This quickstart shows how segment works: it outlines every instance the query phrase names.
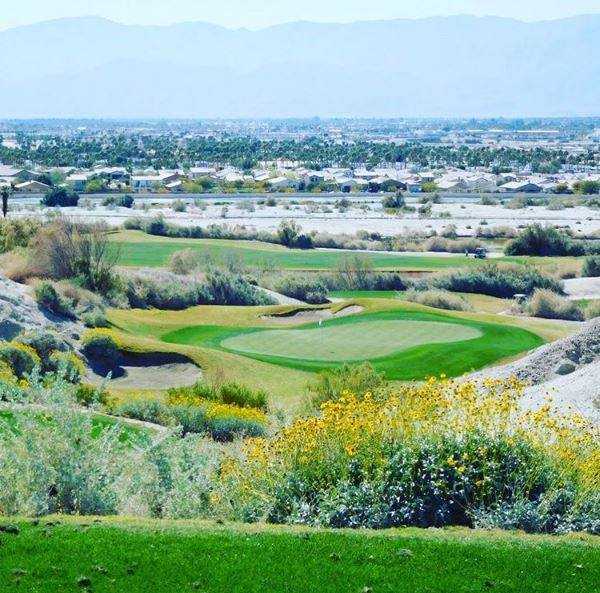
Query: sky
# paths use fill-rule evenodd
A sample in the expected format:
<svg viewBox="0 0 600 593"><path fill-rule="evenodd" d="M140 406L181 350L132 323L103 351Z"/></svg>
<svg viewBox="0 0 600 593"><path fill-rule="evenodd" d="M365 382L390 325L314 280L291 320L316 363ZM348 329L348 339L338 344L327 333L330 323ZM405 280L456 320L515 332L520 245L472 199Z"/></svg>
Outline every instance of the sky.
<svg viewBox="0 0 600 593"><path fill-rule="evenodd" d="M443 15L470 14L481 16L490 15L516 18L530 21L552 19L584 14L600 13L600 0L317 0L36 0L2 0L0 14L0 29L65 17L90 16L102 16L125 24L164 25L187 21L205 21L233 28L244 27L256 29L284 22L303 20L329 22L350 22L354 21L402 18L419 18Z"/></svg>

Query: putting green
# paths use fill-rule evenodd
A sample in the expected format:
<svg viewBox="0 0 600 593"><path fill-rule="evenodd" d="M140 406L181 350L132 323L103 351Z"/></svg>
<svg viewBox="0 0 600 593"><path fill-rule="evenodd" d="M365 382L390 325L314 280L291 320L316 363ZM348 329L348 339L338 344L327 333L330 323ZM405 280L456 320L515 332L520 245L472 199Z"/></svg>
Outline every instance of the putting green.
<svg viewBox="0 0 600 593"><path fill-rule="evenodd" d="M287 358L317 361L339 362L381 358L416 346L456 342L479 338L482 334L478 329L464 325L427 321L405 320L373 320L342 325L331 325L308 329L293 329L271 330L240 334L225 339L220 344L224 348L246 354L275 356Z"/></svg>

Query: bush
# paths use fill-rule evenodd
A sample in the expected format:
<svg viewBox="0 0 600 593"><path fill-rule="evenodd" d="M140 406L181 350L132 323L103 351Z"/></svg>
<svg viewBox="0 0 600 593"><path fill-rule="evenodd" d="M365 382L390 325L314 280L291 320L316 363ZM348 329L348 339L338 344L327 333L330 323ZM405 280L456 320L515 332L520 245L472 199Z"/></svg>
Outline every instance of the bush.
<svg viewBox="0 0 600 593"><path fill-rule="evenodd" d="M399 192L395 194L387 196L383 198L382 203L383 208L388 209L401 209L405 207L406 203L403 194Z"/></svg>
<svg viewBox="0 0 600 593"><path fill-rule="evenodd" d="M76 386L74 395L76 402L86 407L103 406L107 406L109 397L108 393L102 388L87 384L81 383Z"/></svg>
<svg viewBox="0 0 600 593"><path fill-rule="evenodd" d="M32 373L36 367L41 367L41 360L39 356L31 346L17 342L0 342L0 361L4 361L11 368L13 373L20 379L25 378Z"/></svg>
<svg viewBox="0 0 600 593"><path fill-rule="evenodd" d="M537 289L533 294L526 307L527 312L532 316L550 319L558 319L580 321L584 320L584 314L577 304L562 297L551 291L542 289Z"/></svg>
<svg viewBox="0 0 600 593"><path fill-rule="evenodd" d="M405 297L407 301L418 303L426 306L440 309L462 311L472 310L472 306L464 297L455 295L450 292L441 290L432 290L420 291L412 290L407 292Z"/></svg>
<svg viewBox="0 0 600 593"><path fill-rule="evenodd" d="M585 309L585 315L586 319L595 319L600 317L600 300L594 300L587 305Z"/></svg>
<svg viewBox="0 0 600 593"><path fill-rule="evenodd" d="M34 296L37 303L43 308L56 315L69 318L74 318L73 311L73 304L66 299L59 295L52 283L47 281L37 283L34 289Z"/></svg>
<svg viewBox="0 0 600 593"><path fill-rule="evenodd" d="M328 302L328 290L324 281L315 275L307 274L302 275L298 274L288 275L279 275L278 277L268 284L274 291L289 297L312 304L322 304Z"/></svg>
<svg viewBox="0 0 600 593"><path fill-rule="evenodd" d="M320 372L316 379L309 383L308 390L315 408L328 401L337 401L346 393L352 393L359 397L363 396L367 393L374 393L385 384L383 375L377 372L369 362L352 365L346 364L339 368Z"/></svg>
<svg viewBox="0 0 600 593"><path fill-rule="evenodd" d="M30 241L39 231L41 224L38 220L30 219L24 219L4 218L0 220L0 253L5 253L10 251L19 247L27 247Z"/></svg>
<svg viewBox="0 0 600 593"><path fill-rule="evenodd" d="M182 213L186 211L187 210L187 206L185 202L179 199L175 200L171 203L171 209L175 212Z"/></svg>
<svg viewBox="0 0 600 593"><path fill-rule="evenodd" d="M111 195L104 198L103 203L102 201L103 206L112 206L128 208L132 208L134 204L134 198L129 195ZM126 220L124 226L127 224Z"/></svg>
<svg viewBox="0 0 600 593"><path fill-rule="evenodd" d="M45 194L42 200L42 205L49 207L72 207L77 206L79 199L79 195L73 191L62 187L55 187Z"/></svg>
<svg viewBox="0 0 600 593"><path fill-rule="evenodd" d="M235 305L239 306L252 305L264 305L273 304L273 300L266 294L262 291L253 286L241 275L217 269L212 269L206 274L205 285L212 303L220 305Z"/></svg>
<svg viewBox="0 0 600 593"><path fill-rule="evenodd" d="M69 382L75 384L79 383L82 378L85 374L85 366L81 360L72 352L65 352L55 351L49 356L49 361L57 375Z"/></svg>
<svg viewBox="0 0 600 593"><path fill-rule="evenodd" d="M268 408L268 396L266 392L262 390L253 390L246 386L234 382L230 382L219 385L211 385L201 382L189 387L173 388L168 391L167 400L171 405L200 405L205 401L213 401L233 405L244 408L255 408L266 412Z"/></svg>
<svg viewBox="0 0 600 593"><path fill-rule="evenodd" d="M508 255L547 256L580 256L584 254L585 250L582 244L574 242L569 236L552 227L543 227L538 224L528 226L515 238L506 245L505 252Z"/></svg>
<svg viewBox="0 0 600 593"><path fill-rule="evenodd" d="M114 270L119 254L109 242L105 228L100 225L79 225L60 218L43 229L31 243L31 261L38 271L38 275L55 279L74 279L86 288L106 295L115 288L117 278Z"/></svg>
<svg viewBox="0 0 600 593"><path fill-rule="evenodd" d="M82 351L87 358L95 362L101 363L108 368L113 368L117 365L120 353L118 346L110 331L99 329L86 331L82 339Z"/></svg>
<svg viewBox="0 0 600 593"><path fill-rule="evenodd" d="M538 271L534 267L504 264L498 264L491 262L472 268L440 275L433 278L430 283L434 287L448 291L485 294L502 298L511 298L516 294L532 294L536 288L552 290L558 294L562 293L562 286L557 280Z"/></svg>
<svg viewBox="0 0 600 593"><path fill-rule="evenodd" d="M600 277L600 256L587 256L584 260L582 271L582 277Z"/></svg>
<svg viewBox="0 0 600 593"><path fill-rule="evenodd" d="M56 352L61 352L66 350L67 346L65 342L55 334L51 332L41 330L37 331L31 331L22 334L18 337L18 341L33 348L39 357L41 362L42 372L54 370L54 366L51 360L51 356Z"/></svg>
<svg viewBox="0 0 600 593"><path fill-rule="evenodd" d="M169 260L169 270L175 274L184 275L189 274L200 267L200 255L194 249L187 249L175 252L174 251Z"/></svg>
<svg viewBox="0 0 600 593"><path fill-rule="evenodd" d="M81 316L81 320L87 328L107 328L111 326L107 318L105 313L102 309L95 307Z"/></svg>

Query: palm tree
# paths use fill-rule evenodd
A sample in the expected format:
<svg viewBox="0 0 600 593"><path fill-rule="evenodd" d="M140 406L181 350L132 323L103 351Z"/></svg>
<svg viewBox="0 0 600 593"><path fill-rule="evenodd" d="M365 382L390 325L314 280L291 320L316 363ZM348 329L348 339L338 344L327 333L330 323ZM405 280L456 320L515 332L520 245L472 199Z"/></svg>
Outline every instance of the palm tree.
<svg viewBox="0 0 600 593"><path fill-rule="evenodd" d="M12 192L12 187L4 186L0 189L0 193L2 201L2 209L3 217L6 218L8 211L8 201L10 196Z"/></svg>

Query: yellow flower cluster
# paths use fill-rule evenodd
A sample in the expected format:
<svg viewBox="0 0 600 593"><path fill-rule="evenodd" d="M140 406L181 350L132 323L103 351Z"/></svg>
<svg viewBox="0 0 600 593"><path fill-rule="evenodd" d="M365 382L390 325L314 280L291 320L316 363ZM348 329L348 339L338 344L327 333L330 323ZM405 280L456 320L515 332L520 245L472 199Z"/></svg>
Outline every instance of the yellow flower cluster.
<svg viewBox="0 0 600 593"><path fill-rule="evenodd" d="M263 480L276 479L277 473L293 467L298 472L310 474L312 480L326 480L341 466L354 459L367 471L375 471L386 462L385 451L390 444L412 442L416 439L432 436L458 437L475 432L491 438L502 437L507 443L526 442L543 452L564 475L586 489L600 489L600 435L597 428L578 416L560 416L548 405L534 412L523 412L518 405L525 386L517 380L489 380L481 384L443 379L432 379L421 385L394 388L384 395L358 397L347 392L339 401L323 403L319 415L298 419L272 439L250 439L245 445L244 462L230 464L227 471L238 476L249 488ZM446 464L460 473L466 472L470 459L449 457ZM477 453L484 456L486 449Z"/></svg>
<svg viewBox="0 0 600 593"><path fill-rule="evenodd" d="M267 416L261 411L254 408L244 408L229 404L226 404L217 402L205 401L206 417L212 420L230 418L251 422L255 422L263 424L267 424Z"/></svg>

